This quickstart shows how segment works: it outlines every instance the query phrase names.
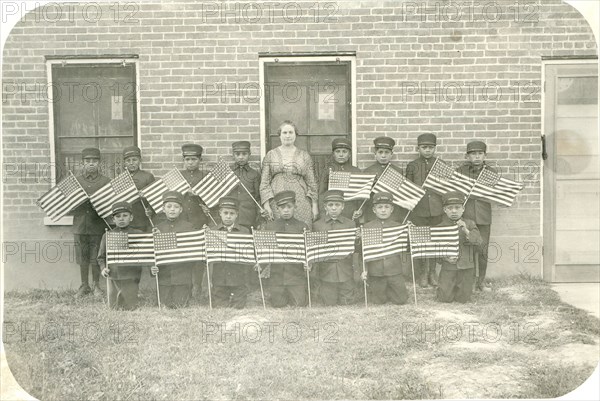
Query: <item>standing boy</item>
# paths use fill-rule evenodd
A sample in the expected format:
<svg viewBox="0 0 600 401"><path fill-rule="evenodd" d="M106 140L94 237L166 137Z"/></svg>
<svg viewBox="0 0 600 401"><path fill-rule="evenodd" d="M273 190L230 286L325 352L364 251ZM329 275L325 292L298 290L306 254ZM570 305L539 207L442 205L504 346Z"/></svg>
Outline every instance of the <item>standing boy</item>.
<svg viewBox="0 0 600 401"><path fill-rule="evenodd" d="M441 260L442 267L436 297L439 302L457 302L464 303L470 301L473 288L475 262L473 255L474 249L482 245L482 239L476 224L472 220L462 217L464 210L463 206L465 199L461 193L454 191L443 194L443 210L445 214L441 222L438 226L450 226L457 225L459 228L459 257L446 257Z"/></svg>
<svg viewBox="0 0 600 401"><path fill-rule="evenodd" d="M216 262L212 264L212 283L214 288L213 294L216 307L232 307L238 309L245 308L248 290L247 285L247 277L249 266L245 264L226 262ZM219 215L221 222L215 229L219 231L223 231L231 233L249 233L248 229L242 226L237 223L239 206L239 200L233 197L226 196L221 198L219 202Z"/></svg>
<svg viewBox="0 0 600 401"><path fill-rule="evenodd" d="M192 282L194 262L183 262L181 263L176 263L161 265L159 269L156 265L151 268L152 274L158 274L159 289L160 295L160 302L167 307L173 308L187 306L192 294ZM176 191L168 191L163 194L163 207L166 218L155 226L154 232L161 233L176 233L194 231L192 224L185 220L182 216L184 201L182 195Z"/></svg>
<svg viewBox="0 0 600 401"><path fill-rule="evenodd" d="M325 169L320 176L319 185L319 191L322 207L325 203L324 196L329 187L329 177L330 171L335 172L343 172L356 173L360 174L361 170L351 164L351 154L352 146L350 141L346 138L337 138L332 141L332 153L330 162L327 164ZM356 220L363 214L358 210L362 201L355 200L353 201L346 202L341 215L349 219Z"/></svg>
<svg viewBox="0 0 600 401"><path fill-rule="evenodd" d="M91 266L93 285L93 295L103 297L103 292L99 286L100 270L97 259L101 239L107 225L103 219L99 216L88 200L73 210L73 228L76 256L76 260L80 268L81 283L76 296L81 297L88 294L92 291L89 285L89 271ZM100 150L96 148L87 148L82 151L83 170L76 178L89 196L110 182L110 179L99 172L100 156Z"/></svg>
<svg viewBox="0 0 600 401"><path fill-rule="evenodd" d="M131 175L137 189L140 190L155 181L154 175L146 171L140 169L141 157L141 151L139 147L135 146L125 147L123 151L123 159L125 167ZM148 214L140 198L131 205L133 216L133 221L131 222L131 226L144 232L150 232L151 226L150 219L154 214L147 203Z"/></svg>
<svg viewBox="0 0 600 401"><path fill-rule="evenodd" d="M395 145L394 139L387 137L379 137L374 140L374 145L375 163L365 169L364 173L376 175L375 180L378 180L387 167L394 169L401 173L401 169L393 164L391 160L393 156L393 149ZM363 207L364 215L364 221L367 222L373 221L375 217L373 210L374 205L371 199L365 203ZM407 211L399 207L395 207L393 212L392 219L400 222L403 221Z"/></svg>
<svg viewBox="0 0 600 401"><path fill-rule="evenodd" d="M400 253L377 260L366 262L365 266L366 270L363 274L363 281L368 279L369 287L369 300L375 304L383 304L389 301L394 304L405 304L408 298L408 294L404 278L402 272L406 270L407 258L407 253ZM400 226L400 223L392 219L394 208L392 193L383 192L373 195L373 205L372 210L376 218L363 226L366 228L384 228Z"/></svg>
<svg viewBox="0 0 600 401"><path fill-rule="evenodd" d="M479 276L476 285L476 289L480 291L491 291L490 287L484 282L486 273L488 260L488 247L491 229L492 217L492 211L490 202L483 200L469 198L466 203L464 213L464 218L472 220L476 223L482 238L483 242L479 256ZM467 144L466 157L465 155L466 163L457 169L458 172L475 180L484 168L488 169L493 172L498 172L494 169L485 163L487 146L483 141L472 141Z"/></svg>
<svg viewBox="0 0 600 401"><path fill-rule="evenodd" d="M316 263L314 267L320 281L320 296L323 303L328 306L337 305L348 305L354 302L354 288L353 255L349 255L343 259L332 261ZM313 231L327 231L354 228L356 226L353 220L343 216L343 211L345 207L343 191L335 190L329 190L324 193L322 197L324 205L325 216L320 219L313 224Z"/></svg>
<svg viewBox="0 0 600 401"><path fill-rule="evenodd" d="M270 265L265 275L270 274L269 284L270 288L272 306L277 308L284 307L288 305L295 306L306 306L308 301L307 294L307 281L303 263L275 263ZM267 223L266 230L281 233L303 233L305 229L308 230L307 224L295 218L294 213L296 205L295 191L282 191L274 195L274 201L281 216L273 221Z"/></svg>
<svg viewBox="0 0 600 401"><path fill-rule="evenodd" d="M409 163L406 168L406 177L421 188L437 158L435 157L436 145L436 135L429 133L418 135L417 142L417 149L419 153L419 157ZM434 226L440 223L442 216L442 201L441 196L426 188L426 193L416 206L410 213L409 220L417 226ZM436 273L436 264L434 259L417 259L415 262L415 271L416 279L421 287L426 288L428 285L437 286Z"/></svg>
<svg viewBox="0 0 600 401"><path fill-rule="evenodd" d="M138 304L138 296L139 284L142 269L141 266L130 266L122 265L109 267L106 263L106 232L102 237L100 248L97 259L100 267L102 276L108 278L107 294L108 293L109 308L116 309L132 310L137 308ZM110 232L117 232L135 234L143 231L132 227L131 223L135 218L132 211L132 206L127 202L116 202L112 208L112 214L116 227Z"/></svg>

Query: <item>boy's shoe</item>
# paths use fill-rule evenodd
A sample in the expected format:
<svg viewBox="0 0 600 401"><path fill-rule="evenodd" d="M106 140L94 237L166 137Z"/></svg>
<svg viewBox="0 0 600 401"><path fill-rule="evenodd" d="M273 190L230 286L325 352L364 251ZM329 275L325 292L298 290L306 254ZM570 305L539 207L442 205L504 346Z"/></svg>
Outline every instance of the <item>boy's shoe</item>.
<svg viewBox="0 0 600 401"><path fill-rule="evenodd" d="M489 292L491 291L491 287L489 287L486 283L482 282L480 282L476 284L476 290L478 291Z"/></svg>
<svg viewBox="0 0 600 401"><path fill-rule="evenodd" d="M428 274L428 284L432 286L437 287L438 285L438 281L436 277L436 273L435 270L430 270Z"/></svg>
<svg viewBox="0 0 600 401"><path fill-rule="evenodd" d="M93 295L96 297L103 297L105 294L103 290L99 287L98 283L97 282L94 286L93 291Z"/></svg>
<svg viewBox="0 0 600 401"><path fill-rule="evenodd" d="M82 284L75 295L76 298L81 298L89 294L90 294L91 290L88 284Z"/></svg>

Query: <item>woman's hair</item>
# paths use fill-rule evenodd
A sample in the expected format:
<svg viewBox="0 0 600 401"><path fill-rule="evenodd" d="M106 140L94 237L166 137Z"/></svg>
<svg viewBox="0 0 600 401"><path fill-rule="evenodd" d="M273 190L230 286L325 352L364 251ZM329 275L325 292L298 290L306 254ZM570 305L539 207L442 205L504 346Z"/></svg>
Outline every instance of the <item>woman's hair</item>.
<svg viewBox="0 0 600 401"><path fill-rule="evenodd" d="M291 125L294 129L295 133L297 136L300 135L299 131L297 127L293 122L289 120L284 120L279 126L277 132L278 136L281 136L281 128L285 125Z"/></svg>

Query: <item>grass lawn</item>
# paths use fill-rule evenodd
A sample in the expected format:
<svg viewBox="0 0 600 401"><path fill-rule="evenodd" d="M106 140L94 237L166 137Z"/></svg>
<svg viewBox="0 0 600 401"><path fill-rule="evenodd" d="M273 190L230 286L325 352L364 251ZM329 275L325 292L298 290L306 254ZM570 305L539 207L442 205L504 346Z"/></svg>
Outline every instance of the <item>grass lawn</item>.
<svg viewBox="0 0 600 401"><path fill-rule="evenodd" d="M21 386L32 395L42 400L131 400L220 399L237 400L481 398L547 398L558 397L575 389L591 375L599 357L600 320L561 302L557 294L543 281L526 277L514 277L494 281L494 292L475 294L474 302L466 305L436 303L432 289L418 291L419 305L368 307L358 305L350 307L262 310L255 293L250 307L241 311L228 309L211 310L201 303L181 310L159 310L152 305L154 294L150 288L143 288L143 307L133 312L110 312L101 300L91 298L74 300L72 291L45 291L10 292L5 295L4 340L6 355L11 371Z"/></svg>

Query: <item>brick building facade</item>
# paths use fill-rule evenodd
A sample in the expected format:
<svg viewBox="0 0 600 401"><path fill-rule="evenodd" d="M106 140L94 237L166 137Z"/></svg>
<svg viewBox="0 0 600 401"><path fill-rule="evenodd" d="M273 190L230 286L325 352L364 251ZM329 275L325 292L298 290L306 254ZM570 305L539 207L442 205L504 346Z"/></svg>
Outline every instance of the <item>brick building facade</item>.
<svg viewBox="0 0 600 401"><path fill-rule="evenodd" d="M261 120L265 109L260 90L261 60L306 56L350 59L353 67L348 83L354 87L347 103L357 165L362 168L373 162L372 139L383 134L397 141L395 160L400 166L416 157L415 144L418 134L431 131L438 136L438 154L448 162L461 163L466 143L476 137L488 143L488 158L506 177L525 182L525 188L511 209L494 207L490 276L521 272L541 276L543 239L542 224L541 147L543 78L543 58L594 58L598 48L587 22L574 8L557 0L531 2L398 2L394 1L332 2L276 2L270 3L171 1L58 6L42 8L27 13L11 32L3 53L3 209L6 288L78 286L78 274L72 255L72 238L69 225L47 225L35 201L50 188L54 169L50 162L60 162L53 133L57 118L52 116L48 93L49 68L80 59L132 62L137 84L133 139L143 150L143 168L159 176L181 163L180 146L186 142L199 142L205 149L206 163L229 154L231 141L250 140L255 164L268 145Z"/></svg>

